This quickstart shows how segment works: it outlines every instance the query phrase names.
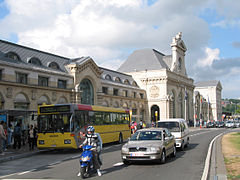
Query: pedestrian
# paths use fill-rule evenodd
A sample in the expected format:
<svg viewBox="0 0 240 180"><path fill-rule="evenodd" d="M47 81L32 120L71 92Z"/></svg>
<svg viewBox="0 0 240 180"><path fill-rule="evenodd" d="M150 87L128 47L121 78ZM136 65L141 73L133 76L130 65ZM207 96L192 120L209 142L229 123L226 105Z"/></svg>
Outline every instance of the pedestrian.
<svg viewBox="0 0 240 180"><path fill-rule="evenodd" d="M6 138L3 140L3 151L6 151L7 149L7 125L5 121L3 124L4 133Z"/></svg>
<svg viewBox="0 0 240 180"><path fill-rule="evenodd" d="M143 128L146 128L146 124L144 120L143 123Z"/></svg>
<svg viewBox="0 0 240 180"><path fill-rule="evenodd" d="M143 127L143 121L141 119L139 123L139 128L142 129Z"/></svg>
<svg viewBox="0 0 240 180"><path fill-rule="evenodd" d="M0 124L0 155L4 155L3 148L3 143L6 139L6 137L3 126L4 122L5 121L1 121Z"/></svg>
<svg viewBox="0 0 240 180"><path fill-rule="evenodd" d="M7 143L8 147L11 147L12 145L12 136L13 132L12 125L10 122L9 125L7 129Z"/></svg>
<svg viewBox="0 0 240 180"><path fill-rule="evenodd" d="M17 145L18 145L18 149L22 148L21 147L21 139L22 133L19 121L16 126L15 125L13 133L14 139L14 143L13 147L15 150Z"/></svg>
<svg viewBox="0 0 240 180"><path fill-rule="evenodd" d="M36 123L34 126L34 144L33 145L37 147L37 143L38 133L38 129Z"/></svg>
<svg viewBox="0 0 240 180"><path fill-rule="evenodd" d="M34 132L33 125L31 125L28 131L28 136L29 150L34 150Z"/></svg>

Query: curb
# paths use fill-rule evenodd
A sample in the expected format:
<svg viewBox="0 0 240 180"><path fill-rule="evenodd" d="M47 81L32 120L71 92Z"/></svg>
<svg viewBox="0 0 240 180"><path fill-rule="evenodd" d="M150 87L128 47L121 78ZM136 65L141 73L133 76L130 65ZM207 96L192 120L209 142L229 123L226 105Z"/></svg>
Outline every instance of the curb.
<svg viewBox="0 0 240 180"><path fill-rule="evenodd" d="M225 164L224 159L222 152L222 148L221 141L224 134L225 136L225 133L218 137L214 143L213 149L212 150L211 163L210 168L211 166L209 173L209 179L218 180L227 180L227 173Z"/></svg>
<svg viewBox="0 0 240 180"><path fill-rule="evenodd" d="M44 152L49 150L39 150L41 151L33 152L28 152L20 154L10 156L6 157L0 158L0 163L4 162L18 159L26 157L32 156L39 153Z"/></svg>

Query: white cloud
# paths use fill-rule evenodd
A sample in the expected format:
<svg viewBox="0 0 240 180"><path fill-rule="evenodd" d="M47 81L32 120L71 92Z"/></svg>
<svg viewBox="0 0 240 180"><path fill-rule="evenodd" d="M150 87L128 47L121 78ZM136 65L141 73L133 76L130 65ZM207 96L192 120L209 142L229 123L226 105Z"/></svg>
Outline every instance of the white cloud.
<svg viewBox="0 0 240 180"><path fill-rule="evenodd" d="M198 63L198 66L204 67L208 66L212 66L213 61L215 60L219 60L220 58L219 59L220 50L216 48L217 49L212 49L207 47L205 50L206 56L205 58L201 59L199 59L197 65Z"/></svg>

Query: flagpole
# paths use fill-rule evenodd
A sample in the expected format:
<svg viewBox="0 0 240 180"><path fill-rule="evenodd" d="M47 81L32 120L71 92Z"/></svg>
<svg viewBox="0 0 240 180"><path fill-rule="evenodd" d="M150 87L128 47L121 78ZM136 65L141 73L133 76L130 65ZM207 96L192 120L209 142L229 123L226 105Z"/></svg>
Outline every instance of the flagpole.
<svg viewBox="0 0 240 180"><path fill-rule="evenodd" d="M202 97L200 95L200 129L202 126Z"/></svg>
<svg viewBox="0 0 240 180"><path fill-rule="evenodd" d="M187 122L188 123L189 123L187 119L187 96L186 85L185 88L185 99L184 97L185 101L185 119Z"/></svg>

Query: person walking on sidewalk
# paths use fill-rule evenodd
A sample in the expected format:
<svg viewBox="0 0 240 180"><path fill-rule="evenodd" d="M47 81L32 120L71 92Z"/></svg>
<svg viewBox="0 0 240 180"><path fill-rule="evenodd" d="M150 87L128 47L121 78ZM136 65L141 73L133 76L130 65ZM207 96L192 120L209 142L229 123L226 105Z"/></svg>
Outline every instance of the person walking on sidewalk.
<svg viewBox="0 0 240 180"><path fill-rule="evenodd" d="M18 143L18 149L22 148L21 147L21 136L22 134L21 129L19 121L16 126L14 128L14 133L13 131L14 139L14 143L13 147L15 150Z"/></svg>
<svg viewBox="0 0 240 180"><path fill-rule="evenodd" d="M4 122L5 121L1 121L0 124L0 155L4 155L3 150L3 143L6 139L6 137L3 126Z"/></svg>
<svg viewBox="0 0 240 180"><path fill-rule="evenodd" d="M29 150L34 150L35 143L36 133L36 129L32 127L34 126L32 125L31 125L29 130L28 131L28 138L29 146Z"/></svg>
<svg viewBox="0 0 240 180"><path fill-rule="evenodd" d="M12 125L10 122L7 130L7 135L8 133L7 137L8 147L11 147L12 145L12 136L13 132Z"/></svg>

